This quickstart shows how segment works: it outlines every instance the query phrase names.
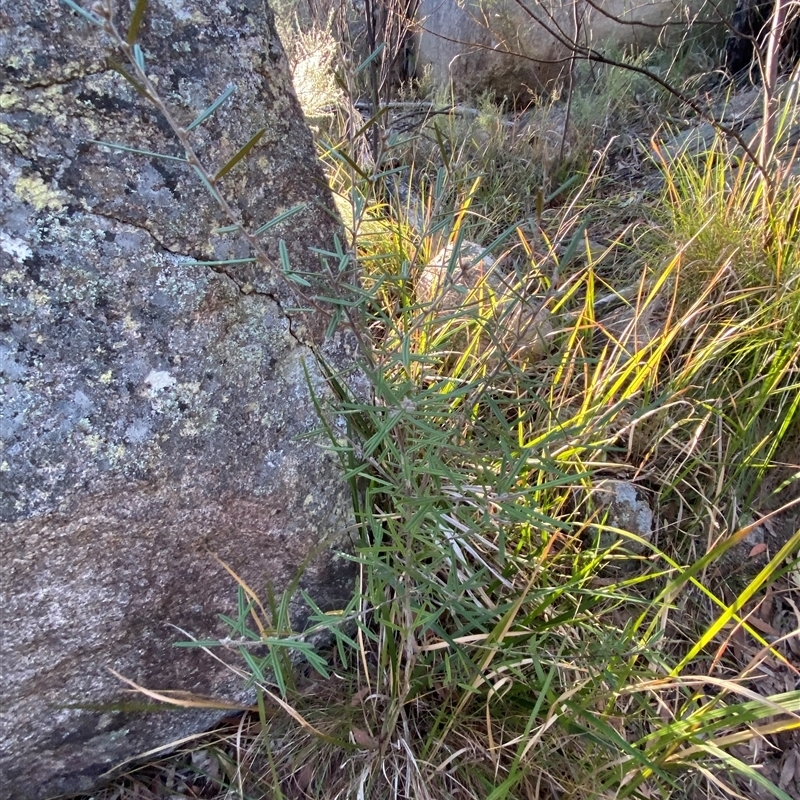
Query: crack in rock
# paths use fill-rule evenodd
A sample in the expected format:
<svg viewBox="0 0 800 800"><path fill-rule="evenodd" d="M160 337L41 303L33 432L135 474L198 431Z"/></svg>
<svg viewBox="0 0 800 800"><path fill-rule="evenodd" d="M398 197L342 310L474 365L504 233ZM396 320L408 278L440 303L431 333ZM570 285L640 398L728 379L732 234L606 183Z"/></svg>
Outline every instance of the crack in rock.
<svg viewBox="0 0 800 800"><path fill-rule="evenodd" d="M224 265L208 265L208 269L230 281L242 296L254 295L270 300L287 322L289 336L300 345L307 345L293 330L293 321L291 315L286 312L278 296L262 289L258 289L249 281L244 283L225 269ZM94 209L86 209L89 214L141 231L147 234L160 250L166 253L188 259L197 263L198 266L204 266L202 263L203 259L171 248L149 227Z"/></svg>

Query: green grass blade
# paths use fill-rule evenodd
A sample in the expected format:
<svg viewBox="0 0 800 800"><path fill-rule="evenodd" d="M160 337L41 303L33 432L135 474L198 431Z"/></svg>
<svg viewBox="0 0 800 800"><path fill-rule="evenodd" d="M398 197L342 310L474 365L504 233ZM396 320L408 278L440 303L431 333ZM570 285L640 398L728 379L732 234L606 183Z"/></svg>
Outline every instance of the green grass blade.
<svg viewBox="0 0 800 800"><path fill-rule="evenodd" d="M218 170L213 179L216 182L227 174L255 147L266 131L266 128L260 128L241 149Z"/></svg>
<svg viewBox="0 0 800 800"><path fill-rule="evenodd" d="M140 27L144 19L148 4L148 0L137 0L130 21L126 37L127 44L133 46L137 39Z"/></svg>
<svg viewBox="0 0 800 800"><path fill-rule="evenodd" d="M189 132L193 130L201 124L207 119L235 92L237 87L233 84L229 84L221 94L212 104L202 111L194 121L185 129Z"/></svg>

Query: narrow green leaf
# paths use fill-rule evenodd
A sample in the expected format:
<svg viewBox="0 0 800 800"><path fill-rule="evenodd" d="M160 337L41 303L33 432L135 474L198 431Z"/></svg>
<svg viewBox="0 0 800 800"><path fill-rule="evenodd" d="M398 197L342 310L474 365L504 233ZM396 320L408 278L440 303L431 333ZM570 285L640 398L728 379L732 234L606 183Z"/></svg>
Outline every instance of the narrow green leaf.
<svg viewBox="0 0 800 800"><path fill-rule="evenodd" d="M369 180L370 176L368 172L363 169L355 160L346 153L334 147L328 147L324 153L325 156L329 156L345 163L348 167L352 169L364 180Z"/></svg>
<svg viewBox="0 0 800 800"><path fill-rule="evenodd" d="M438 124L434 121L433 126L437 144L442 161L445 166L445 169L449 169L450 163L450 159L448 156L444 138Z"/></svg>
<svg viewBox="0 0 800 800"><path fill-rule="evenodd" d="M209 648L222 646L221 640L207 639L208 640L197 639L199 640L174 642L172 646L177 647L189 648L196 647Z"/></svg>
<svg viewBox="0 0 800 800"><path fill-rule="evenodd" d="M333 336L338 329L342 321L342 315L341 308L336 307L333 312L326 330L326 340Z"/></svg>
<svg viewBox="0 0 800 800"><path fill-rule="evenodd" d="M240 654L250 669L256 679L263 683L266 679L261 665L257 659L245 648L239 648Z"/></svg>
<svg viewBox="0 0 800 800"><path fill-rule="evenodd" d="M284 240L279 240L279 254L283 273L288 279L297 284L306 287L310 287L311 285L308 281L299 274L291 270L289 259L288 250Z"/></svg>
<svg viewBox="0 0 800 800"><path fill-rule="evenodd" d="M367 67L382 53L385 48L385 43L382 42L357 68L355 72L356 75L360 74Z"/></svg>
<svg viewBox="0 0 800 800"><path fill-rule="evenodd" d="M708 628L704 634L698 638L689 651L674 669L672 674L677 675L705 648L724 627L770 579L787 559L791 558L800 543L800 530L798 530L783 546L763 569L749 582L747 586L739 595ZM745 532L756 526L754 524L741 529ZM734 535L731 540L742 537Z"/></svg>
<svg viewBox="0 0 800 800"><path fill-rule="evenodd" d="M585 232L587 229L589 224L589 220L584 220L580 225L570 240L566 249L560 261L561 265L569 265L576 253L578 248L583 242Z"/></svg>
<svg viewBox="0 0 800 800"><path fill-rule="evenodd" d="M257 697L257 702L259 714L259 720L263 731L269 730L268 721L264 699L264 693L261 687L256 687ZM270 753L270 761L272 761L271 753L267 745L267 752ZM274 768L273 770L273 776L274 774Z"/></svg>
<svg viewBox="0 0 800 800"><path fill-rule="evenodd" d="M90 142L124 152L128 152L155 158L179 162L184 164L188 163L186 158L167 155L137 148L130 147L124 145L97 140L89 140Z"/></svg>
<svg viewBox="0 0 800 800"><path fill-rule="evenodd" d="M221 198L218 191L206 177L202 170L195 165L191 166L207 190L215 200L219 201ZM212 178L212 180L216 180L216 178Z"/></svg>
<svg viewBox="0 0 800 800"><path fill-rule="evenodd" d="M222 227L214 229L212 232L213 235L232 233L240 230L240 225L236 224Z"/></svg>
<svg viewBox="0 0 800 800"><path fill-rule="evenodd" d="M375 174L373 178L376 182L396 174L400 174L407 173L408 169L407 167L403 165L385 170Z"/></svg>
<svg viewBox="0 0 800 800"><path fill-rule="evenodd" d="M579 174L575 174L565 181L545 198L543 203L548 204L556 199L574 185L583 179L583 176Z"/></svg>
<svg viewBox="0 0 800 800"><path fill-rule="evenodd" d="M571 700L565 700L562 704L574 714L567 720L575 726L575 732L586 736L606 750L612 752L616 749L623 751L644 770L654 774L666 781L670 781L667 773L644 753L631 746L621 735L598 714L582 707L577 703ZM577 721L581 718L587 722L590 727L585 727ZM597 732L590 729L595 728Z"/></svg>
<svg viewBox="0 0 800 800"><path fill-rule="evenodd" d="M758 784L767 791L780 800L793 800L791 796L782 789L771 782L756 769L730 754L720 748L716 747L711 743L698 743L700 747L707 750L720 761L728 765L729 768L738 772L747 779Z"/></svg>
<svg viewBox="0 0 800 800"><path fill-rule="evenodd" d="M288 219L307 208L307 203L300 203L280 213L256 230L254 235L258 236L275 226Z"/></svg>
<svg viewBox="0 0 800 800"><path fill-rule="evenodd" d="M385 106L380 109L357 130L352 139L356 140L365 133L383 116L388 112L389 108Z"/></svg>
<svg viewBox="0 0 800 800"><path fill-rule="evenodd" d="M202 111L198 117L185 129L191 131L203 122L215 112L236 90L236 86L230 83L223 92L212 104Z"/></svg>
<svg viewBox="0 0 800 800"><path fill-rule="evenodd" d="M256 262L258 259L254 257L249 257L247 258L233 259L209 261L189 261L183 263L187 266L222 266Z"/></svg>
<svg viewBox="0 0 800 800"><path fill-rule="evenodd" d="M446 179L447 177L447 169L444 167L438 167L434 189L434 200L439 201L443 198ZM449 225L450 219L446 219L439 223L439 228L443 225Z"/></svg>
<svg viewBox="0 0 800 800"><path fill-rule="evenodd" d="M127 44L132 45L135 43L140 27L145 15L148 3L148 0L137 0L130 22L126 38Z"/></svg>
<svg viewBox="0 0 800 800"><path fill-rule="evenodd" d="M217 181L225 175L241 160L252 150L266 131L265 127L255 133L251 138L214 176L214 180Z"/></svg>
<svg viewBox="0 0 800 800"><path fill-rule="evenodd" d="M282 238L279 242L279 254L282 266L283 271L287 273L291 271L291 268L289 260L288 250L286 246L285 242Z"/></svg>
<svg viewBox="0 0 800 800"><path fill-rule="evenodd" d="M82 7L72 0L63 0L63 2L73 10L91 23L100 27L103 27L105 23L103 19L92 13L85 10Z"/></svg>
<svg viewBox="0 0 800 800"><path fill-rule="evenodd" d="M335 251L325 250L320 248L310 247L309 250L319 256L319 261L321 265L325 265L328 258L335 258L341 260L341 254Z"/></svg>
<svg viewBox="0 0 800 800"><path fill-rule="evenodd" d="M271 668L272 679L276 686L281 697L286 700L287 694L287 688L286 679L282 667L281 659L276 657L272 649L270 649L268 662Z"/></svg>
<svg viewBox="0 0 800 800"><path fill-rule="evenodd" d="M135 62L138 67L142 73L146 73L146 66L145 61L144 54L139 44L133 44L133 54Z"/></svg>

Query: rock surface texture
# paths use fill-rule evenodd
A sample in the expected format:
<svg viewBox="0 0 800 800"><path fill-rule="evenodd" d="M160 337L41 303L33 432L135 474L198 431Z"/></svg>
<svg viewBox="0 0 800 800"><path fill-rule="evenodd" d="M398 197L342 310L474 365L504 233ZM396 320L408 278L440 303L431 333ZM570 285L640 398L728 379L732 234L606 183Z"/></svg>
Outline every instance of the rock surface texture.
<svg viewBox="0 0 800 800"><path fill-rule="evenodd" d="M345 544L351 509L337 459L303 435L318 425L307 382L323 402L328 392L311 347L326 329L322 314L288 317L287 308L298 303L287 284L258 265L198 266L190 262L249 255L240 238L209 233L228 222L187 165L101 147L97 139L180 157L179 145L159 113L106 62L110 40L58 0L18 0L0 4L0 524L4 557L0 583L3 620L0 799L31 800L88 789L115 763L213 724L213 712L127 713L113 707L130 696L110 668L148 688L182 690L237 701L247 699L240 679L203 653L171 646L183 637L170 623L204 639L227 634L217 614L236 614L236 584L212 553L225 562L256 591L285 589L308 559L302 584L322 606L338 607L350 590L349 572L336 554ZM331 207L291 83L271 12L262 0L173 0L151 5L139 35L150 74L184 126L234 82L238 90L214 116L193 131L193 140L209 165L221 166L262 126L266 131L256 147L219 184L246 222L258 225L301 201ZM276 256L283 238L294 270L320 270L320 258L311 248L331 249L338 226L322 209L314 206L266 233L263 244ZM130 6L117 4L124 33Z"/></svg>
<svg viewBox="0 0 800 800"><path fill-rule="evenodd" d="M416 17L418 25L417 48L417 71L429 70L435 85L446 86L451 79L457 97L474 97L487 91L501 98L530 97L548 90L567 76L570 66L570 41L608 55L624 48L652 46L671 33L680 36L706 6L705 0L562 0L523 1L513 0L420 0Z"/></svg>

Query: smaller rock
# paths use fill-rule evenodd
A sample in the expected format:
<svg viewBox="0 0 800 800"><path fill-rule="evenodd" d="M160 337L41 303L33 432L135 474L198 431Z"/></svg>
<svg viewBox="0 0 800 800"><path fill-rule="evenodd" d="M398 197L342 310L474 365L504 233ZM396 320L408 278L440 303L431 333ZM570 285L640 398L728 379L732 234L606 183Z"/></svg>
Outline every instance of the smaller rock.
<svg viewBox="0 0 800 800"><path fill-rule="evenodd" d="M630 553L640 555L648 551L646 544L653 539L653 512L641 489L631 482L610 479L600 481L593 487L592 498L601 511L608 510L605 526L600 532L600 549L605 550L622 540L624 550ZM613 528L633 534L645 541L639 542L607 528Z"/></svg>
<svg viewBox="0 0 800 800"><path fill-rule="evenodd" d="M473 242L466 241L461 244L457 256L451 243L439 251L423 269L415 284L417 301L429 307L429 313L440 323L439 330L449 324L458 329L449 345L454 351L465 347L469 340L468 326L477 320L482 320L483 331L479 352L483 353L493 343L501 348L504 355L519 364L525 364L542 358L549 350L553 332L552 315L543 305L543 298L524 297L511 281L503 276L494 260L483 247Z"/></svg>
<svg viewBox="0 0 800 800"><path fill-rule="evenodd" d="M658 298L644 309L639 309L632 305L623 305L598 314L596 321L600 336L594 340L596 345L600 339L601 346L607 343L621 348L630 353L636 353L643 349L664 332L665 318L663 302Z"/></svg>
<svg viewBox="0 0 800 800"><path fill-rule="evenodd" d="M706 156L714 147L719 135L717 129L709 123L701 122L700 124L682 131L663 142L661 151L667 164L671 164L686 156L695 157Z"/></svg>

